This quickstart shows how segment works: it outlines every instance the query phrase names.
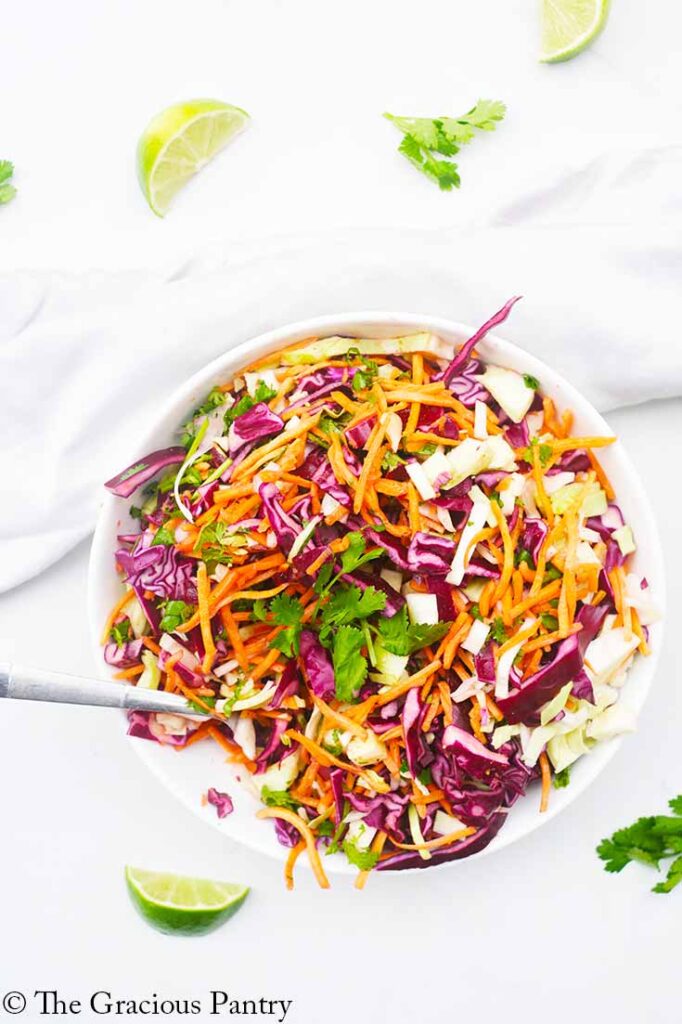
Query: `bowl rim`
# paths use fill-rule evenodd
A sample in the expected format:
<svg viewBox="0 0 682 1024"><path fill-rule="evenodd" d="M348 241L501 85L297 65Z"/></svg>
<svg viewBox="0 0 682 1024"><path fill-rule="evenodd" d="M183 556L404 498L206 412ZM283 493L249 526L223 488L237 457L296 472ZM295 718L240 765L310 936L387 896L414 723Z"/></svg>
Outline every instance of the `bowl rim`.
<svg viewBox="0 0 682 1024"><path fill-rule="evenodd" d="M467 324L432 314L397 311L360 310L305 318L261 333L228 349L195 371L160 404L130 456L130 463L146 454L157 442L152 440L167 421L176 427L218 375L225 380L237 375L246 364L307 338L348 332L349 338L380 330L386 336L423 330L439 335L447 344L460 345L477 330ZM620 438L609 450L619 463L618 475L634 484L641 514L645 519L651 549L647 558L647 576L655 580L656 603L662 615L651 627L651 653L639 667L637 714L641 713L655 677L663 639L666 589L663 551L655 515L642 481ZM492 351L504 366L511 366L541 378L544 392L560 390L562 404L592 421L596 433L611 434L605 418L562 374L536 356L492 331L476 347L488 362ZM598 743L588 756L579 759L580 770L572 777L571 786L556 793L546 813L536 813L517 835L503 828L486 848L466 859L480 858L501 850L537 830L570 805L594 782L621 747L623 735ZM120 499L106 492L100 507L90 551L87 579L87 610L91 642L98 675L107 679L107 668L102 659L100 640L101 624L95 612L96 595L104 584L106 571L100 568L111 555L106 536L108 522L120 516ZM157 745L129 738L137 754L158 779L193 814L242 845L283 862L288 851L277 842L271 829L263 821L262 841L254 841L229 828L229 820L206 816L199 800L181 791L155 755ZM355 869L336 856L329 858L329 873L353 874ZM429 870L452 870L457 861L448 861L430 866ZM422 868L408 868L395 873L412 874Z"/></svg>

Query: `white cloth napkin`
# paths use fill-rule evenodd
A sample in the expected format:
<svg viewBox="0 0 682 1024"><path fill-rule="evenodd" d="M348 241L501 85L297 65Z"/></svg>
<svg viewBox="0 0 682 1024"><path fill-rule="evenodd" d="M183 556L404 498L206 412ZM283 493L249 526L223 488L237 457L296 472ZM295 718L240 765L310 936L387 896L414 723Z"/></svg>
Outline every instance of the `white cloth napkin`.
<svg viewBox="0 0 682 1024"><path fill-rule="evenodd" d="M0 276L0 489L0 592L42 571L88 534L95 520L103 481L126 464L139 435L152 422L158 402L195 370L228 348L266 329L312 315L374 309L421 312L446 316L477 326L513 294L523 294L502 334L555 366L601 409L682 394L682 345L679 340L679 288L682 254L677 184L682 178L682 149L667 147L628 157L610 156L560 177L491 216L493 226L441 231L361 230L245 244L229 256L219 250L167 273L90 274L85 276L19 273Z"/></svg>

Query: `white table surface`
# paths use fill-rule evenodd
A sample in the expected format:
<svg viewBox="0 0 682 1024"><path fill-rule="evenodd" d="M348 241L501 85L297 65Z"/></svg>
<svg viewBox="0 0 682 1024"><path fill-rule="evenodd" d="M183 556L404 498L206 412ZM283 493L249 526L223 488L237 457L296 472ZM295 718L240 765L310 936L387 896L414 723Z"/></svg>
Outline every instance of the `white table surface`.
<svg viewBox="0 0 682 1024"><path fill-rule="evenodd" d="M658 19L642 17L642 5L621 0L604 37L588 55L559 69L536 65L533 2L494 0L467 5L434 1L326 4L305 0L186 4L171 0L41 3L25 0L6 17L0 41L1 156L14 159L19 197L0 212L0 269L47 267L66 270L152 266L182 259L211 241L321 226L402 224L430 226L484 221L491 203L514 198L526 176L612 144L644 143L665 128L679 74L673 45L681 18L669 2ZM278 864L229 843L186 811L144 770L127 742L117 713L6 704L0 717L3 900L0 918L0 990L58 988L63 997L86 1000L94 989L108 989L118 998L203 997L215 987L237 998L293 998L289 1022L458 1021L615 1020L630 1024L677 1021L681 897L650 895L653 874L636 866L609 878L594 853L597 841L639 814L664 809L666 799L681 790L679 661L674 645L682 594L670 591L668 641L641 724L589 792L551 825L489 859L412 877L375 877L360 895L343 879L323 894L300 869L294 894L284 891ZM253 128L191 187L163 223L147 211L134 180L131 154L144 120L166 102L192 94L219 95L253 112ZM92 667L85 624L85 544L45 574L0 598L0 633L20 661L86 674ZM226 928L201 940L170 939L147 929L128 905L121 874L125 862L244 881L254 888L245 908ZM505 98L511 111L497 138L484 139L462 157L463 190L443 196L392 153L399 138L377 115L387 108L403 113L464 110L479 95ZM682 403L670 402L613 413L609 420L628 446L658 511L672 581L680 571L678 509L682 493L674 445L682 430Z"/></svg>

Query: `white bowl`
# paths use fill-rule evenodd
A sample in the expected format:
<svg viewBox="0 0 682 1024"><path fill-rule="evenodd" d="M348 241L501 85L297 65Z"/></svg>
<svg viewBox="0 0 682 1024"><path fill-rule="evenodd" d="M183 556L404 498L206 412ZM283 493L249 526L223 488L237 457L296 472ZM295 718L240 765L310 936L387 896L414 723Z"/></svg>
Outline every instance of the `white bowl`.
<svg viewBox="0 0 682 1024"><path fill-rule="evenodd" d="M255 359L309 337L333 335L388 337L425 329L458 346L474 333L469 326L432 316L403 313L362 312L321 317L292 324L264 334L228 351L195 374L165 402L155 423L123 464L175 442L175 431L214 385L226 381ZM232 839L283 861L288 851L277 842L271 822L256 819L258 799L231 777L235 769L226 764L218 747L210 742L195 744L180 755L173 749L142 739L130 739L137 752L167 788L194 812ZM641 480L619 441L599 453L627 522L632 526L638 545L634 563L637 571L646 576L661 609L665 594L662 550L654 516ZM98 670L104 678L108 674L99 643L102 626L122 587L113 566L113 552L117 547L116 534L136 531L127 511L130 502L106 494L95 533L90 557L88 606L91 635ZM552 819L582 793L606 766L622 741L617 739L599 744L573 766L570 787L552 792L549 811L539 815L537 794L518 801L510 811L508 823L479 856L499 850ZM602 417L581 394L546 364L493 334L477 347L484 359L536 376L560 410L567 407L573 409L575 435L607 435L612 433ZM635 713L641 709L654 677L662 636L662 620L650 629L651 656L636 658L620 697ZM214 808L202 806L201 798L211 786L228 791L234 800L235 812L224 819L218 819ZM324 862L331 872L355 873L343 856L332 856ZM437 870L456 870L456 861L441 863Z"/></svg>

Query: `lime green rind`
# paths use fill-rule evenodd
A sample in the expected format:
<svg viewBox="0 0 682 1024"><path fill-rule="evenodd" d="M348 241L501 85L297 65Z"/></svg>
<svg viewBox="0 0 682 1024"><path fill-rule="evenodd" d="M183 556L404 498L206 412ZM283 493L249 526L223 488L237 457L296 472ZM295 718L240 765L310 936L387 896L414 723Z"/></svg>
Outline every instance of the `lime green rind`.
<svg viewBox="0 0 682 1024"><path fill-rule="evenodd" d="M153 212L163 218L177 192L214 156L245 128L250 118L248 113L241 108L215 99L201 98L177 103L162 110L149 122L139 141L137 149L137 173L142 190Z"/></svg>
<svg viewBox="0 0 682 1024"><path fill-rule="evenodd" d="M568 61L582 52L601 34L607 22L610 8L610 0L542 0L542 40L539 61L545 63L556 63Z"/></svg>
<svg viewBox="0 0 682 1024"><path fill-rule="evenodd" d="M167 934L193 935L206 934L221 926L239 910L249 893L249 887L234 884L150 871L128 866L125 870L126 883L130 897L137 911L144 920L158 930Z"/></svg>

